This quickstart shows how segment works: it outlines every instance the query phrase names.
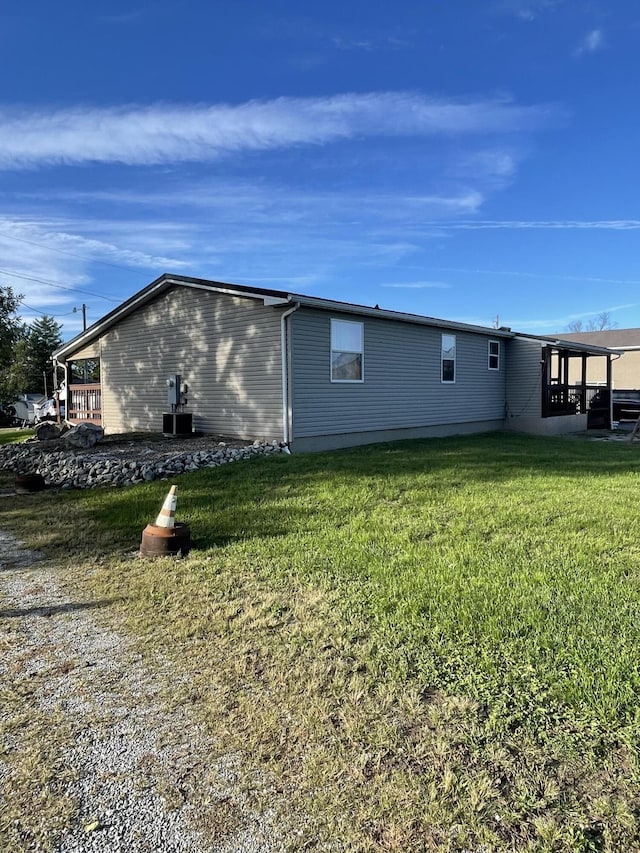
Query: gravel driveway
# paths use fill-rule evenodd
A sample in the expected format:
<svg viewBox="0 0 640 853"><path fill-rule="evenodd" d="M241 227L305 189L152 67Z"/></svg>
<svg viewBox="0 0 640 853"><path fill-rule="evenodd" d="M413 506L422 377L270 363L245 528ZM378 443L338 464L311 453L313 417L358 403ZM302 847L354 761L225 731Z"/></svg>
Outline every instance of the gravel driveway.
<svg viewBox="0 0 640 853"><path fill-rule="evenodd" d="M140 658L123 636L105 627L94 617L98 604L71 600L56 582L54 567L39 554L28 551L10 535L0 532L0 688L5 679L28 681L35 691L31 694L40 711L51 717L51 724L62 718L73 734L64 751L63 794L78 805L72 826L55 839L55 849L63 853L82 851L149 853L153 851L201 853L213 851L277 851L283 849L268 816L252 814L238 783L238 765L235 756L211 759L220 752L184 707L168 709L160 697L161 687L176 677L160 663ZM0 785L7 799L0 801L0 814L11 798L11 762L0 763ZM25 837L17 841L21 850L44 850ZM11 748L11 743L0 743L0 755ZM0 707L0 721L8 709Z"/></svg>

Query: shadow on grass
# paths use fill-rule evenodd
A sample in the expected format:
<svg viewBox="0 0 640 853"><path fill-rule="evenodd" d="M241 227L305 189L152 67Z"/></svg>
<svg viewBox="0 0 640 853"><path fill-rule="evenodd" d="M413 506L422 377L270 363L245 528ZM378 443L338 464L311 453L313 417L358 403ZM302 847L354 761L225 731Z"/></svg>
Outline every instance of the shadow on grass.
<svg viewBox="0 0 640 853"><path fill-rule="evenodd" d="M371 512L387 505L391 514L396 504L420 506L436 499L446 503L454 493L480 485L496 490L519 481L540 480L540 493L559 479L602 478L603 484L612 477L640 472L640 454L635 446L577 439L543 438L507 433L390 443L316 454L273 455L176 476L178 487L177 519L191 524L194 551L255 539L280 538L292 535L322 532L343 526L353 514ZM61 492L53 490L0 504L0 525L20 532L21 525L35 537L37 547L47 552L115 557L139 547L143 528L157 516L171 481L157 481L133 487Z"/></svg>
<svg viewBox="0 0 640 853"><path fill-rule="evenodd" d="M18 618L31 616L49 618L55 616L86 610L94 609L108 606L114 603L117 599L113 598L87 602L69 602L64 604L44 606L38 606L22 608L0 609L0 618Z"/></svg>
<svg viewBox="0 0 640 853"><path fill-rule="evenodd" d="M397 501L416 505L439 499L446 502L455 492L480 485L495 489L523 481L540 480L540 491L559 477L579 483L583 477L604 479L640 471L640 456L632 447L574 439L542 439L507 433L496 433L477 436L390 443L327 453L261 457L177 477L178 489L177 518L191 525L194 549L204 550L256 538L278 538L342 527L352 515L388 505L391 513ZM131 544L136 548L142 528L156 517L170 483L158 481L131 489L102 491L100 495L79 498L99 525L108 525L115 536L129 532Z"/></svg>

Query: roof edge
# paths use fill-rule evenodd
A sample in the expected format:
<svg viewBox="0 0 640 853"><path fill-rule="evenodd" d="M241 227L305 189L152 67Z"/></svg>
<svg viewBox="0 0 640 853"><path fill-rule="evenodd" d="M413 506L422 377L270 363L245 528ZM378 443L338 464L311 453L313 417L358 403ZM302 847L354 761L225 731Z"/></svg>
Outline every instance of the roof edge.
<svg viewBox="0 0 640 853"><path fill-rule="evenodd" d="M502 328L498 329L409 313L390 310L293 293L286 291L241 285L167 273L164 273L85 330L68 341L53 353L53 359L63 358L75 350L87 345L105 331L138 308L173 285L184 286L244 297L262 299L266 305L274 306L294 303L318 309L367 316L461 331L466 331L504 338L514 337L514 333L509 329Z"/></svg>
<svg viewBox="0 0 640 853"><path fill-rule="evenodd" d="M515 333L503 327L498 329L477 325L414 314L375 307L366 306L298 294L290 294L290 300L297 302L302 306L326 310L392 320L461 331L466 331L488 335L495 337L512 338Z"/></svg>
<svg viewBox="0 0 640 853"><path fill-rule="evenodd" d="M612 348L579 342L554 336L537 335L519 332L514 335L519 339L535 340L550 345L587 353L591 353L601 355L608 355L615 354L616 350Z"/></svg>
<svg viewBox="0 0 640 853"><path fill-rule="evenodd" d="M231 284L192 277L164 273L148 285L101 318L85 330L68 341L51 355L56 360L77 349L90 343L106 330L141 306L173 285L184 286L242 296L248 298L272 299L289 301L289 295L284 291Z"/></svg>

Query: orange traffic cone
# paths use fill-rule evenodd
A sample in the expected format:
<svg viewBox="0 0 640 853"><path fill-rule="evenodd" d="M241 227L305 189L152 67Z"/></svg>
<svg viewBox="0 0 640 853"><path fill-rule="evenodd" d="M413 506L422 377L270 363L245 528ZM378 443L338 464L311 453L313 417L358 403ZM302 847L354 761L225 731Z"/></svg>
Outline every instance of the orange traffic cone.
<svg viewBox="0 0 640 853"><path fill-rule="evenodd" d="M190 549L190 529L188 524L176 522L175 517L177 498L177 486L173 485L170 490L156 519L155 523L147 525L143 531L140 552L140 556L148 557L174 555L180 553L185 556Z"/></svg>

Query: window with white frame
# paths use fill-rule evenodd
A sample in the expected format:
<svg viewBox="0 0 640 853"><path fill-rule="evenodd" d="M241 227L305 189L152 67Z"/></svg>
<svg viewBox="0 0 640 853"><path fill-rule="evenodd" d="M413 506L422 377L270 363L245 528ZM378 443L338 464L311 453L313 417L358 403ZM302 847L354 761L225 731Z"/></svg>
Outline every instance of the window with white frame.
<svg viewBox="0 0 640 853"><path fill-rule="evenodd" d="M488 369L493 370L499 370L500 354L500 342L495 340L490 340L488 343Z"/></svg>
<svg viewBox="0 0 640 853"><path fill-rule="evenodd" d="M364 328L363 323L336 319L331 319L331 382L363 382L363 358Z"/></svg>
<svg viewBox="0 0 640 853"><path fill-rule="evenodd" d="M456 375L456 336L449 334L442 334L441 341L441 381L444 383L454 383Z"/></svg>

